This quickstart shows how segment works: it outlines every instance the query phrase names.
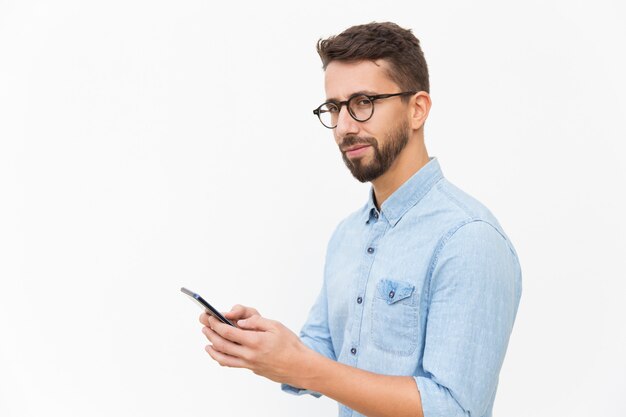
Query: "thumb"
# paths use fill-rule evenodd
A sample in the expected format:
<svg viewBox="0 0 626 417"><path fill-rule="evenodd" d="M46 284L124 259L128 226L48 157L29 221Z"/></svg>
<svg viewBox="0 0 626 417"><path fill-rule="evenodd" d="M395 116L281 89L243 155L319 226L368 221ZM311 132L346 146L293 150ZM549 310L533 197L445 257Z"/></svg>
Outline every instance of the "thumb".
<svg viewBox="0 0 626 417"><path fill-rule="evenodd" d="M272 328L272 321L268 319L264 318L259 315L254 315L249 318L237 321L237 325L242 329L250 330L267 331Z"/></svg>

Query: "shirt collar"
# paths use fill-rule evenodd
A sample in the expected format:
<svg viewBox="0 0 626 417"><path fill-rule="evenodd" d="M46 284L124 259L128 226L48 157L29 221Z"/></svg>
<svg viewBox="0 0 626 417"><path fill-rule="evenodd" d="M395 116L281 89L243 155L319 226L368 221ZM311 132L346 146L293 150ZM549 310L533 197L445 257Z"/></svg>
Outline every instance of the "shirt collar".
<svg viewBox="0 0 626 417"><path fill-rule="evenodd" d="M420 201L423 196L431 189L434 184L444 177L436 157L431 157L428 163L401 185L383 204L380 212L380 216L386 218L393 228L407 211ZM366 207L364 221L369 222L371 218L379 216L379 214L374 203L374 192L373 187L370 189L369 198Z"/></svg>

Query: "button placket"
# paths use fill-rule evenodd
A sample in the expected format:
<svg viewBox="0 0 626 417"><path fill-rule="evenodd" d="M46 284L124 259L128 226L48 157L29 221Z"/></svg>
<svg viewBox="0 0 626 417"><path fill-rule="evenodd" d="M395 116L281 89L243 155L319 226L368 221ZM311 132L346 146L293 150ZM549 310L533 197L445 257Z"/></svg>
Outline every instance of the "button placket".
<svg viewBox="0 0 626 417"><path fill-rule="evenodd" d="M376 211L372 211L368 220L368 229L364 236L366 244L359 275L359 282L355 298L357 306L354 307L354 314L351 325L348 355L345 359L345 363L353 366L357 366L359 358L358 351L360 344L361 335L363 323L363 315L368 308L365 302L365 294L373 264L376 258L374 255L377 249L376 245L385 234L389 226L387 222L379 221L382 217Z"/></svg>

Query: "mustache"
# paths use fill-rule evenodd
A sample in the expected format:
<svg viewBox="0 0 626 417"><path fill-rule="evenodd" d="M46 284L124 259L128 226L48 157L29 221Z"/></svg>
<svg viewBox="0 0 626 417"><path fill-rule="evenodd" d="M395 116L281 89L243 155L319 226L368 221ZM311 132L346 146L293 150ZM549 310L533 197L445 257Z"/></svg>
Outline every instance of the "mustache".
<svg viewBox="0 0 626 417"><path fill-rule="evenodd" d="M362 137L354 135L349 135L344 137L339 147L342 152L345 152L347 148L357 145L363 144L364 145L370 145L377 149L378 144L377 140L372 137Z"/></svg>

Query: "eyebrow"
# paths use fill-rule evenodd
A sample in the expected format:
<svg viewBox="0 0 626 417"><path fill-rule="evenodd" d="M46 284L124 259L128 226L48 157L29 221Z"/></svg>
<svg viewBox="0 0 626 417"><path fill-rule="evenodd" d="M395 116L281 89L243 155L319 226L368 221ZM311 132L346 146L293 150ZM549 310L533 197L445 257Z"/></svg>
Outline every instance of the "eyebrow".
<svg viewBox="0 0 626 417"><path fill-rule="evenodd" d="M351 94L346 100L348 100L353 97L355 96L362 95L369 95L367 96L375 95L379 94L379 93L369 90L361 90ZM339 102L344 100L340 100L337 98L328 98L327 97L326 102Z"/></svg>

